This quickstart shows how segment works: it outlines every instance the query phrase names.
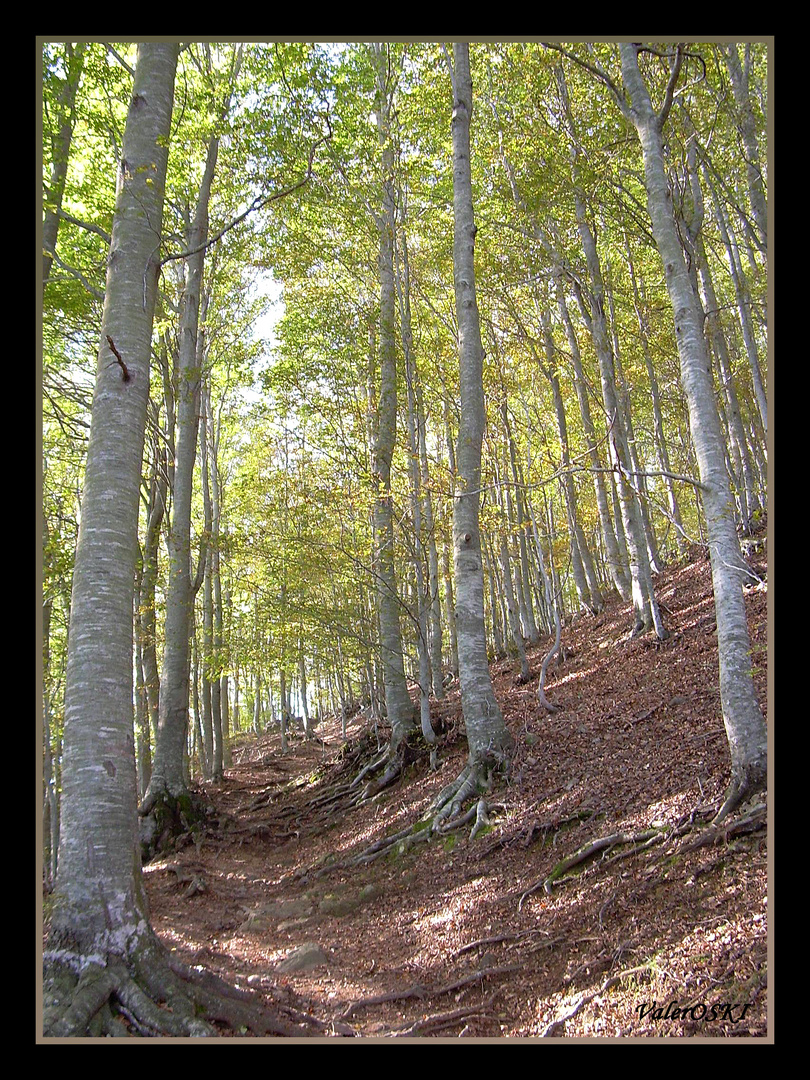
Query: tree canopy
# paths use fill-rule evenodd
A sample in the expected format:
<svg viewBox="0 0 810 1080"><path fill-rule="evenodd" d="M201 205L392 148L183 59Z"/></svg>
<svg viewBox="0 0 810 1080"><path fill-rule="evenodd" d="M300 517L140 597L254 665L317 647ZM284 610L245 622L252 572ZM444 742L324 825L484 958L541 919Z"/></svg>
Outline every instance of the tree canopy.
<svg viewBox="0 0 810 1080"><path fill-rule="evenodd" d="M482 42L469 45L470 93L460 92L462 54L439 42L192 42L180 44L170 127L154 150L169 154L161 214L150 256L159 271L148 361L133 617L132 709L141 797L149 785L174 634L170 613L178 557L188 583L180 738L185 778L216 775L238 732L320 714L363 707L412 742L419 725L396 698L395 682L423 703L422 736L431 743L429 704L466 664L464 542L480 579L484 658L510 654L525 679L524 642L547 638L553 656L562 621L580 611L597 613L613 590L635 605L628 633L668 634L654 579L666 563L703 548L716 559L715 592L725 597L720 564L735 567L728 589L736 605L748 572L739 545L767 520L769 42L731 42ZM85 471L96 381L107 367L127 378L127 359L110 336L98 343L116 253L110 244L122 197L151 165L127 161L124 136L137 108L135 43L42 41L42 571L46 879L57 873L62 751L75 555L87 493ZM468 262L460 256L459 154L469 168ZM454 142L462 111L470 125L467 151ZM745 639L730 629L727 648L745 652ZM700 338L698 353L684 351L688 332ZM480 389L480 418L474 412L471 377ZM672 290L676 262L683 291Z"/></svg>

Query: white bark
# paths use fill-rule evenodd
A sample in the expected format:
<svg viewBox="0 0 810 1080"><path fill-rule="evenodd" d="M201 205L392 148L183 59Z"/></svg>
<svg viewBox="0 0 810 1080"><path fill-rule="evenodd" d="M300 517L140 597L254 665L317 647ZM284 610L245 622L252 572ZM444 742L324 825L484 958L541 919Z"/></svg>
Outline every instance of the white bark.
<svg viewBox="0 0 810 1080"><path fill-rule="evenodd" d="M169 567L165 622L165 643L161 679L158 726L152 776L143 806L146 811L158 796L165 794L175 798L187 791L183 770L183 757L188 729L191 622L194 590L191 574L191 508L199 423L201 375L200 365L201 351L198 347L199 317L205 251L197 250L187 260L179 338L177 424L171 525L168 537ZM187 241L190 250L200 249L208 234L208 206L218 152L218 138L210 142L194 218L189 227Z"/></svg>
<svg viewBox="0 0 810 1080"><path fill-rule="evenodd" d="M756 697L751 668L750 645L742 587L745 571L734 522L733 502L726 467L723 434L715 402L711 371L703 329L702 311L689 278L674 217L664 165L662 131L667 109L656 115L638 66L637 47L623 42L621 49L623 79L633 105L624 108L637 130L643 153L649 212L673 310L682 381L689 409L691 432L702 485L702 501L709 544L717 624L721 706L731 754L731 781L721 814L728 813L739 800L765 786L766 778L767 744L765 722ZM673 88L678 72L677 60L669 87Z"/></svg>
<svg viewBox="0 0 810 1080"><path fill-rule="evenodd" d="M138 546L139 495L149 383L151 340L174 83L178 46L170 43L141 43L124 139L109 259L78 545L74 572L66 686L62 826L54 921L50 942L61 960L73 955L78 966L110 951L124 953L129 939L144 928L137 843L137 799L133 734L133 594Z"/></svg>
<svg viewBox="0 0 810 1080"><path fill-rule="evenodd" d="M391 752L395 753L403 739L415 728L414 710L406 685L400 626L400 601L395 574L394 553L393 498L391 486L391 468L395 443L397 411L397 385L395 328L393 153L389 127L390 122L387 79L387 58L382 46L374 45L377 68L378 111L377 118L382 157L383 187L382 210L378 222L380 238L379 260L380 302L379 358L380 376L375 435L373 471L378 488L374 511L375 541L375 570L377 579L381 652L383 663L386 709L392 729Z"/></svg>
<svg viewBox="0 0 810 1080"><path fill-rule="evenodd" d="M474 274L474 243L476 228L474 220L470 160L470 127L472 95L468 44L455 43L454 50L452 134L453 146L454 217L454 285L458 329L461 408L456 458L458 469L458 487L455 498L453 523L456 617L461 698L472 767L499 759L511 749L512 739L494 694L488 666L484 619L484 578L479 516L481 472L481 452L485 419L483 384L483 355Z"/></svg>

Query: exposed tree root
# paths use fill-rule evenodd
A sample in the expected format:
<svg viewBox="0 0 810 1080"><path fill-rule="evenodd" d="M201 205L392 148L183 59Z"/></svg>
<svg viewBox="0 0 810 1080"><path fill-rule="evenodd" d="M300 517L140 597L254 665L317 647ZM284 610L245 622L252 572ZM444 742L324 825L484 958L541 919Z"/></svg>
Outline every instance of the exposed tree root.
<svg viewBox="0 0 810 1080"><path fill-rule="evenodd" d="M714 820L714 824L719 824L744 802L766 790L767 778L765 769L760 766L752 765L745 769L740 769L733 773L722 804Z"/></svg>
<svg viewBox="0 0 810 1080"><path fill-rule="evenodd" d="M406 989L359 999L348 1006L340 1015L339 1019L344 1022L359 1009L380 1004L411 999L433 999L450 993L454 993L470 985L482 983L486 979L522 970L523 965L518 963L498 966L479 968L435 989L429 989L421 984L414 984Z"/></svg>
<svg viewBox="0 0 810 1080"><path fill-rule="evenodd" d="M147 933L127 959L109 954L104 962L87 962L80 976L58 956L46 957L43 1032L47 1038L84 1037L106 1035L153 1037L207 1037L219 1034L216 1024L224 1024L239 1034L298 1036L309 1034L306 1028L289 1022L270 1012L258 996L230 985L211 973L189 967L170 955L152 934Z"/></svg>
<svg viewBox="0 0 810 1080"><path fill-rule="evenodd" d="M684 854L706 845L726 842L734 837L754 832L766 826L766 804L760 803L751 808L748 813L734 822L722 826L718 825L716 816L707 829L703 829L696 810L686 819L672 826L658 826L636 833L618 832L591 840L584 844L571 855L560 860L548 875L535 881L521 896L518 905L519 912L526 898L542 888L546 893L550 893L555 882L559 881L568 870L589 860L600 852L607 852L617 847L630 846L628 850L617 852L604 865L609 865L619 859L636 855L659 842L678 840L697 829L702 830L695 839L678 846L677 853Z"/></svg>
<svg viewBox="0 0 810 1080"><path fill-rule="evenodd" d="M378 779L368 781L361 790L357 803L366 801L391 785L402 773L407 766L418 759L421 750L404 738L394 752L389 746L380 754L363 768L350 784L351 788L356 789L367 776L384 769L383 775ZM431 764L434 760L433 748L431 747Z"/></svg>
<svg viewBox="0 0 810 1080"><path fill-rule="evenodd" d="M690 842L682 848L683 852L694 850L702 846L726 842L733 837L753 832L765 828L767 807L765 803L759 803L751 807L747 813L733 822L729 822L724 825L718 825L718 815L713 820L708 829L704 830L697 838Z"/></svg>
<svg viewBox="0 0 810 1080"><path fill-rule="evenodd" d="M559 861L548 876L537 881L521 895L517 910L522 910L523 900L542 887L546 893L550 893L554 882L570 869L589 859L600 852L618 845L632 844L637 845L663 838L667 832L659 827L637 833L618 832L587 842L571 855Z"/></svg>
<svg viewBox="0 0 810 1080"><path fill-rule="evenodd" d="M395 1029L394 1033L395 1037L406 1037L419 1034L429 1029L436 1031L456 1026L462 1021L467 1021L475 1019L493 1019L489 1011L498 993L496 993L491 995L479 1005L463 1007L443 1013L434 1014L425 1016L403 1027Z"/></svg>
<svg viewBox="0 0 810 1080"><path fill-rule="evenodd" d="M175 796L165 791L154 792L139 808L140 822L141 852L142 860L146 862L158 855L165 854L177 848L181 838L198 836L212 823L213 811L210 802L198 792L190 790Z"/></svg>
<svg viewBox="0 0 810 1080"><path fill-rule="evenodd" d="M573 1006L565 1014L548 1024L541 1032L541 1037L547 1038L560 1035L563 1031L566 1022L572 1019L580 1012L582 1008L596 998L604 993L623 979L651 970L651 964L644 964L618 973L607 978L598 989L582 995Z"/></svg>

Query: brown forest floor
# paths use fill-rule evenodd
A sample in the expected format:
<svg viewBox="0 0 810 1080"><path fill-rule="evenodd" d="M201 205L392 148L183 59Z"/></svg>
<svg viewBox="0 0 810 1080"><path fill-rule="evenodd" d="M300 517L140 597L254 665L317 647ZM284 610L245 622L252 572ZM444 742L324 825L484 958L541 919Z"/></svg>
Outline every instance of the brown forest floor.
<svg viewBox="0 0 810 1080"><path fill-rule="evenodd" d="M345 747L338 722L328 720L318 730L326 745L296 739L283 754L278 736L243 736L222 784L205 786L216 813L202 838L145 867L153 924L165 943L185 959L259 991L287 1018L313 1018L301 1035L328 1037L570 1037L767 1037L767 834L763 815L742 808L718 835L708 827L728 778L728 752L720 713L713 599L708 562L700 560L667 569L656 582L671 638L628 639L629 607L614 600L600 617L582 617L563 630L566 659L550 669L546 692L560 712L540 712L533 696L547 642L530 652L533 684L519 686L510 660L492 664L495 690L518 747L511 775L492 795L491 828L470 842L469 828L357 865L349 861L376 841L425 817L434 797L462 768L466 752L457 686L434 706L434 726L442 728L438 771L430 772L426 759L414 762L396 784L362 806L351 805L347 784L378 744L361 713L350 722ZM747 592L755 677L764 710L767 680L767 593L762 585ZM603 836L644 833L659 826L653 844L615 844L574 867L547 891L542 884L560 860ZM309 942L321 948L310 970L287 970L284 961ZM761 558L752 564L764 579L767 568ZM672 1019L673 1007L692 1012Z"/></svg>

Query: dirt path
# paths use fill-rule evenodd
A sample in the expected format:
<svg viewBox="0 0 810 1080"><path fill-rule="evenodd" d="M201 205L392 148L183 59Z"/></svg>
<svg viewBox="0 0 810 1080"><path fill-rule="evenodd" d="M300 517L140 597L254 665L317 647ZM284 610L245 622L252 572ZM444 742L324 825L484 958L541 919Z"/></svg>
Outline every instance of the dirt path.
<svg viewBox="0 0 810 1080"><path fill-rule="evenodd" d="M470 841L468 829L355 866L348 861L378 840L423 818L435 794L459 772L466 752L457 689L435 706L434 725L442 730L438 771L416 761L397 784L363 806L352 805L346 782L358 772L362 744L377 747L363 717L354 717L345 748L337 723L318 728L325 745L295 741L285 755L276 736L243 739L222 785L207 788L217 814L204 838L145 868L153 922L164 941L183 957L264 992L289 1018L313 1018L301 1035L385 1037L425 1036L494 1038L628 1036L761 1037L767 1035L767 856L764 812L745 807L719 836L707 828L727 780L728 758L717 693L715 626L708 564L697 562L662 574L657 586L672 636L666 641L628 640L629 610L616 601L600 618L584 618L564 630L565 662L551 668L546 694L561 710L550 715L537 709L533 686L516 685L512 662L493 664L496 691L519 747L510 778L491 797L491 828ZM767 676L766 593L761 587L747 594L755 671L764 709ZM589 842L613 839L546 887L554 868ZM538 675L545 649L530 652L533 677Z"/></svg>

